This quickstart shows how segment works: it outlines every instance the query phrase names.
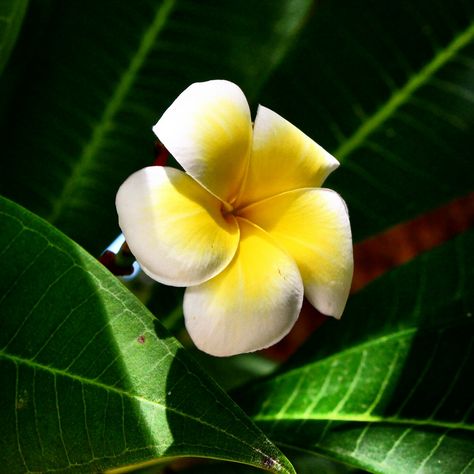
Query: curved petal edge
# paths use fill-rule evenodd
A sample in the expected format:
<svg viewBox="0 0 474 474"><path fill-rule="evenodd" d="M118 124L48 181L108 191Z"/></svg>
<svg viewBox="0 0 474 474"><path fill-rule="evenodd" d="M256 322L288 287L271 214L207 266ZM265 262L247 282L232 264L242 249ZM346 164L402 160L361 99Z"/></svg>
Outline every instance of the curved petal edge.
<svg viewBox="0 0 474 474"><path fill-rule="evenodd" d="M282 250L278 247L270 236L260 229L240 218L241 240L239 248L232 262L223 272L207 282L187 289L184 298L184 312L186 327L193 341L199 349L216 356L229 356L263 349L279 341L290 331L297 319L302 305L304 289L299 271L293 260Z"/></svg>
<svg viewBox="0 0 474 474"><path fill-rule="evenodd" d="M243 206L287 191L309 187L320 187L329 174L339 166L339 162L333 156L291 123L270 109L260 105L255 119L252 149L248 170L242 193L239 200L239 205Z"/></svg>
<svg viewBox="0 0 474 474"><path fill-rule="evenodd" d="M341 317L349 294L353 273L353 252L351 231L347 207L340 195L331 190L322 188L316 189L310 188L286 192L247 207L241 214L268 232L282 248L286 250L295 260L301 272L305 289L305 295L311 304L323 314L337 318Z"/></svg>
<svg viewBox="0 0 474 474"><path fill-rule="evenodd" d="M119 189L116 199L116 204L120 226L131 251L146 273L155 280L169 285L180 286L196 285L211 278L223 270L231 261L238 247L239 231L236 219L232 216L224 217L221 211L222 203L190 177L181 171L172 168L153 166L138 171L130 176Z"/></svg>
<svg viewBox="0 0 474 474"><path fill-rule="evenodd" d="M252 137L252 126L249 107L244 94L238 86L226 80L214 80L193 84L183 91L165 112L153 129L159 139L183 167L186 172L212 193L227 202L233 201L238 193L248 162Z"/></svg>

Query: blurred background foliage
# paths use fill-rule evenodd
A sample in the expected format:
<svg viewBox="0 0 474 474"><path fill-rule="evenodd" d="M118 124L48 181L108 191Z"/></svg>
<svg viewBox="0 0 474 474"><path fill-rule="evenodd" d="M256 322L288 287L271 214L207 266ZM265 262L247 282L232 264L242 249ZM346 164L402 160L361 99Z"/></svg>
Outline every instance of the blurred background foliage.
<svg viewBox="0 0 474 474"><path fill-rule="evenodd" d="M249 355L223 360L188 351L180 358L195 360L242 406L264 432L283 449L299 472L343 472L352 468L387 473L474 473L474 393L470 381L474 373L472 263L474 208L473 150L474 146L474 6L470 0L402 0L398 2L316 0L140 0L132 3L118 0L0 0L0 132L1 154L0 193L49 222L63 251L83 254L60 236L56 228L97 258L119 232L113 199L119 185L132 172L153 162L155 138L150 128L179 93L192 82L220 78L234 81L245 91L254 112L259 102L278 112L335 155L342 163L326 184L338 191L348 203L354 235L356 266L352 296L342 322L327 322L299 349L300 343L325 319L306 308L291 336L264 355ZM2 348L0 359L32 362L31 335L36 333L23 308L11 301L13 276L31 275L30 286L43 279L46 269L6 252L0 254L3 268L13 268L12 280L4 278L1 299L4 335L16 327L24 347L18 354ZM181 291L140 280L126 283L168 330L189 347L182 324ZM228 464L182 465L163 466L163 472L253 472L248 467ZM220 452L195 451L169 417L153 423L164 423L183 447L176 455L198 455L229 459ZM68 312L64 304L60 312L44 294L42 315L70 336L74 328L61 320ZM84 269L96 276L86 284L101 296L111 277L88 265ZM4 209L38 232L50 235L31 215L5 204ZM0 374L18 406L18 375L0 365ZM89 472L91 464L52 462L37 468ZM106 468L138 461L108 453ZM11 248L34 259L35 243L24 242ZM8 246L14 220L2 219L3 246ZM219 418L219 407L211 407L199 426ZM159 366L157 380L165 383L172 365ZM231 459L248 463L250 458L244 447ZM154 417L150 415L141 435L148 440ZM9 436L1 447L0 458L12 449ZM164 456L164 451L143 453L143 460ZM25 467L11 462L8 472L23 472ZM192 400L183 401L184 413L192 414ZM130 388L143 395L131 372ZM114 317L114 309L103 313L104 321ZM149 363L150 355L138 360L137 366ZM285 365L275 363L296 352ZM408 262L407 266L388 272L388 268ZM378 281L363 289L370 280L385 273ZM157 332L156 344L169 337ZM74 422L65 429L74 437ZM38 335L48 335L38 322ZM188 391L195 380L185 378ZM134 326L124 323L124 335ZM11 414L7 401L0 408ZM124 357L111 351L110 357Z"/></svg>

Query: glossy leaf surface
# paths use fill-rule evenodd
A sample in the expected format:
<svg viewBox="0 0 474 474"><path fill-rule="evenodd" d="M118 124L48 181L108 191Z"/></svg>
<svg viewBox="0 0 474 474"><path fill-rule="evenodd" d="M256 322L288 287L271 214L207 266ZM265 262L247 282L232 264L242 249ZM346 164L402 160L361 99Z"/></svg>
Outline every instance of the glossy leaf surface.
<svg viewBox="0 0 474 474"><path fill-rule="evenodd" d="M0 377L2 381L0 457L3 472L91 472L153 459L181 456L198 456L233 460L281 472L293 472L288 462L227 396L192 360L175 339L168 335L155 318L125 289L121 283L83 250L58 231L19 206L3 199L0 203L0 261L2 269L0 281Z"/></svg>
<svg viewBox="0 0 474 474"><path fill-rule="evenodd" d="M249 388L244 398L249 412L269 436L282 446L322 455L367 469L372 472L391 473L437 472L464 473L472 472L474 465L474 387L469 381L474 371L474 295L472 291L474 232L469 232L441 247L386 275L352 298L342 321L328 321L308 342L285 368L267 380Z"/></svg>

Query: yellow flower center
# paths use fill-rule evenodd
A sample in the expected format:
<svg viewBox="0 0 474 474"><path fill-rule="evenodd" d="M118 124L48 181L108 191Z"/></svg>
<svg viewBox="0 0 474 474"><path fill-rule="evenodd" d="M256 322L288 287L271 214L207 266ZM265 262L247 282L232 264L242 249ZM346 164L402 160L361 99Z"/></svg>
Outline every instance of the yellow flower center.
<svg viewBox="0 0 474 474"><path fill-rule="evenodd" d="M233 205L227 202L223 202L222 201L220 210L222 215L224 219L228 222L232 219L232 217L236 215L236 210L233 206Z"/></svg>

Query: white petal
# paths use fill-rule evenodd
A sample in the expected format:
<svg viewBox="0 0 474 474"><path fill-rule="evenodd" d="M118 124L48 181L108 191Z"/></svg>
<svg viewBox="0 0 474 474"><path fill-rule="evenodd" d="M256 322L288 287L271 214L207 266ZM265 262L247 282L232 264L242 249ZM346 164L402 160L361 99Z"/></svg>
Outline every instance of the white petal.
<svg viewBox="0 0 474 474"><path fill-rule="evenodd" d="M238 192L247 166L251 143L252 129L249 106L243 93L237 85L223 80L215 80L206 82L193 84L181 93L160 119L153 129L160 140L189 174L215 195L228 202L232 201Z"/></svg>
<svg viewBox="0 0 474 474"><path fill-rule="evenodd" d="M305 285L305 295L312 305L324 314L340 318L347 300L353 275L353 259L351 229L346 205L338 194L328 189L303 189L283 193L250 206L242 211L242 216L250 220L268 232L282 248L292 256L298 265Z"/></svg>
<svg viewBox="0 0 474 474"><path fill-rule="evenodd" d="M275 244L269 235L244 220L239 219L241 238L239 248L231 264L221 273L212 279L200 285L188 288L185 293L184 302L184 311L186 327L196 346L202 350L216 356L228 356L253 351L267 347L277 342L289 332L298 317L302 305L303 293L303 286L297 266L290 257Z"/></svg>
<svg viewBox="0 0 474 474"><path fill-rule="evenodd" d="M146 273L154 279L163 283L178 286L186 286L200 283L214 276L229 264L237 249L239 237L239 231L236 219L232 216L223 217L221 210L221 202L183 172L170 168L154 166L140 170L129 177L122 185L117 193L116 204L121 229L132 252Z"/></svg>

